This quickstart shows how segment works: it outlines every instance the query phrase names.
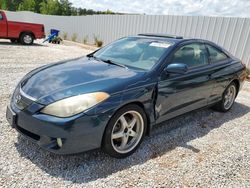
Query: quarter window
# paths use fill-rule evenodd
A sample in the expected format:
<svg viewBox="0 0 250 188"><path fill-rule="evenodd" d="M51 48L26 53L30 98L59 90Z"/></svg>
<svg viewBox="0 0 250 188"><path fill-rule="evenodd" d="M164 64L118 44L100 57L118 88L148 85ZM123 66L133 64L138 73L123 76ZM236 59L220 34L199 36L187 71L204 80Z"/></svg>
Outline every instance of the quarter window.
<svg viewBox="0 0 250 188"><path fill-rule="evenodd" d="M197 43L192 43L194 44L189 44L182 47L178 50L175 53L173 58L172 63L181 63L185 64L189 67L195 67L204 65L208 64L208 60L206 51L205 46L205 45Z"/></svg>
<svg viewBox="0 0 250 188"><path fill-rule="evenodd" d="M212 45L207 45L207 47L209 54L210 63L215 63L220 62L227 59L228 58L227 55L223 52L216 48L211 46Z"/></svg>

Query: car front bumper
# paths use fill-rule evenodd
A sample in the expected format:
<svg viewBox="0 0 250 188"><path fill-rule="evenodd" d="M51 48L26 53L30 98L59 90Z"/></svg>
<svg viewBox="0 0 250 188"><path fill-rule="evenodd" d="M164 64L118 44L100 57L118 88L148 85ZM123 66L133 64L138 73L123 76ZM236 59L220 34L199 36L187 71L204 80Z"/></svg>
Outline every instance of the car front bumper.
<svg viewBox="0 0 250 188"><path fill-rule="evenodd" d="M58 154L69 154L78 153L98 148L101 146L102 138L106 125L109 119L109 116L104 114L98 115L91 115L81 114L68 118L60 118L39 113L32 114L27 111L23 110L19 110L18 108L8 106L7 108L6 115L7 119L11 126L17 130L20 133L32 141L36 143L41 147L51 152ZM57 140L62 141L62 145L60 148L60 144Z"/></svg>

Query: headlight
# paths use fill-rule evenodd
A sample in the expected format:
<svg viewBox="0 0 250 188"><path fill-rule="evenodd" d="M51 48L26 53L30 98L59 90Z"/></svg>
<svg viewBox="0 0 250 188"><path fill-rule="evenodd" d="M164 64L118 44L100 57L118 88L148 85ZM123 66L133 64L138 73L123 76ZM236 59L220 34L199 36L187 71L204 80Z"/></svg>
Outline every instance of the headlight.
<svg viewBox="0 0 250 188"><path fill-rule="evenodd" d="M91 93L79 95L60 100L51 104L50 104L41 110L42 113L60 117L69 117L84 111L90 108L103 101L109 97L109 94L108 94L104 92L94 92L96 93Z"/></svg>

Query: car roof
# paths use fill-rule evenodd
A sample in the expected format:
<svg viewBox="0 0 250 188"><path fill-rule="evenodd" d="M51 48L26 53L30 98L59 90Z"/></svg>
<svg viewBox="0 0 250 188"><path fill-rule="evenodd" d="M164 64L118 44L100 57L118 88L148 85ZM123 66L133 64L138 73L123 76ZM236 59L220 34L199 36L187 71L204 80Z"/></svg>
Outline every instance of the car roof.
<svg viewBox="0 0 250 188"><path fill-rule="evenodd" d="M147 38L156 40L161 41L166 41L177 44L178 43L180 43L186 41L201 41L200 39L188 38L183 38L183 36L173 35L167 34L151 33L139 33L141 34L130 36L132 37Z"/></svg>
<svg viewBox="0 0 250 188"><path fill-rule="evenodd" d="M173 35L166 34L152 33L144 33L140 34L132 36L132 37L136 37L147 38L160 41L166 41L171 43L178 44L184 42L190 41L191 42L202 42L206 44L212 45L212 46L217 48L218 49L219 49L225 53L230 57L232 57L231 53L227 51L227 50L213 42L208 40L196 38L184 38L183 36Z"/></svg>
<svg viewBox="0 0 250 188"><path fill-rule="evenodd" d="M161 34L147 33L142 33L137 35L142 36L156 37L167 38L179 39L183 39L183 37L181 36L173 35L165 34Z"/></svg>
<svg viewBox="0 0 250 188"><path fill-rule="evenodd" d="M177 44L190 41L191 42L202 42L213 46L217 48L218 48L224 52L228 54L230 54L229 52L220 46L213 42L208 40L196 38L185 38L182 36L168 34L150 33L141 33L141 34L130 36L131 37L147 38L149 39L161 41L166 41L172 43Z"/></svg>

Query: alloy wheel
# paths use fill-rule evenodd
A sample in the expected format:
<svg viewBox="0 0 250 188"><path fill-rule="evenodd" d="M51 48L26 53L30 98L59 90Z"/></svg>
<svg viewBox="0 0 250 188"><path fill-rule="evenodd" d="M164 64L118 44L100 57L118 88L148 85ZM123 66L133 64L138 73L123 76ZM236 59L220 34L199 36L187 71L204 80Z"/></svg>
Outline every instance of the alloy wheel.
<svg viewBox="0 0 250 188"><path fill-rule="evenodd" d="M32 37L30 35L26 34L23 38L23 40L26 44L30 44L32 41Z"/></svg>
<svg viewBox="0 0 250 188"><path fill-rule="evenodd" d="M224 96L224 101L223 105L224 103L224 107L227 111L233 104L236 96L236 89L235 85L230 85L227 90Z"/></svg>
<svg viewBox="0 0 250 188"><path fill-rule="evenodd" d="M113 147L116 152L121 153L127 153L134 149L137 146L141 139L143 134L144 128L144 122L142 117L141 114L135 111L128 111L121 115L116 122L113 128L111 135L111 142Z"/></svg>

